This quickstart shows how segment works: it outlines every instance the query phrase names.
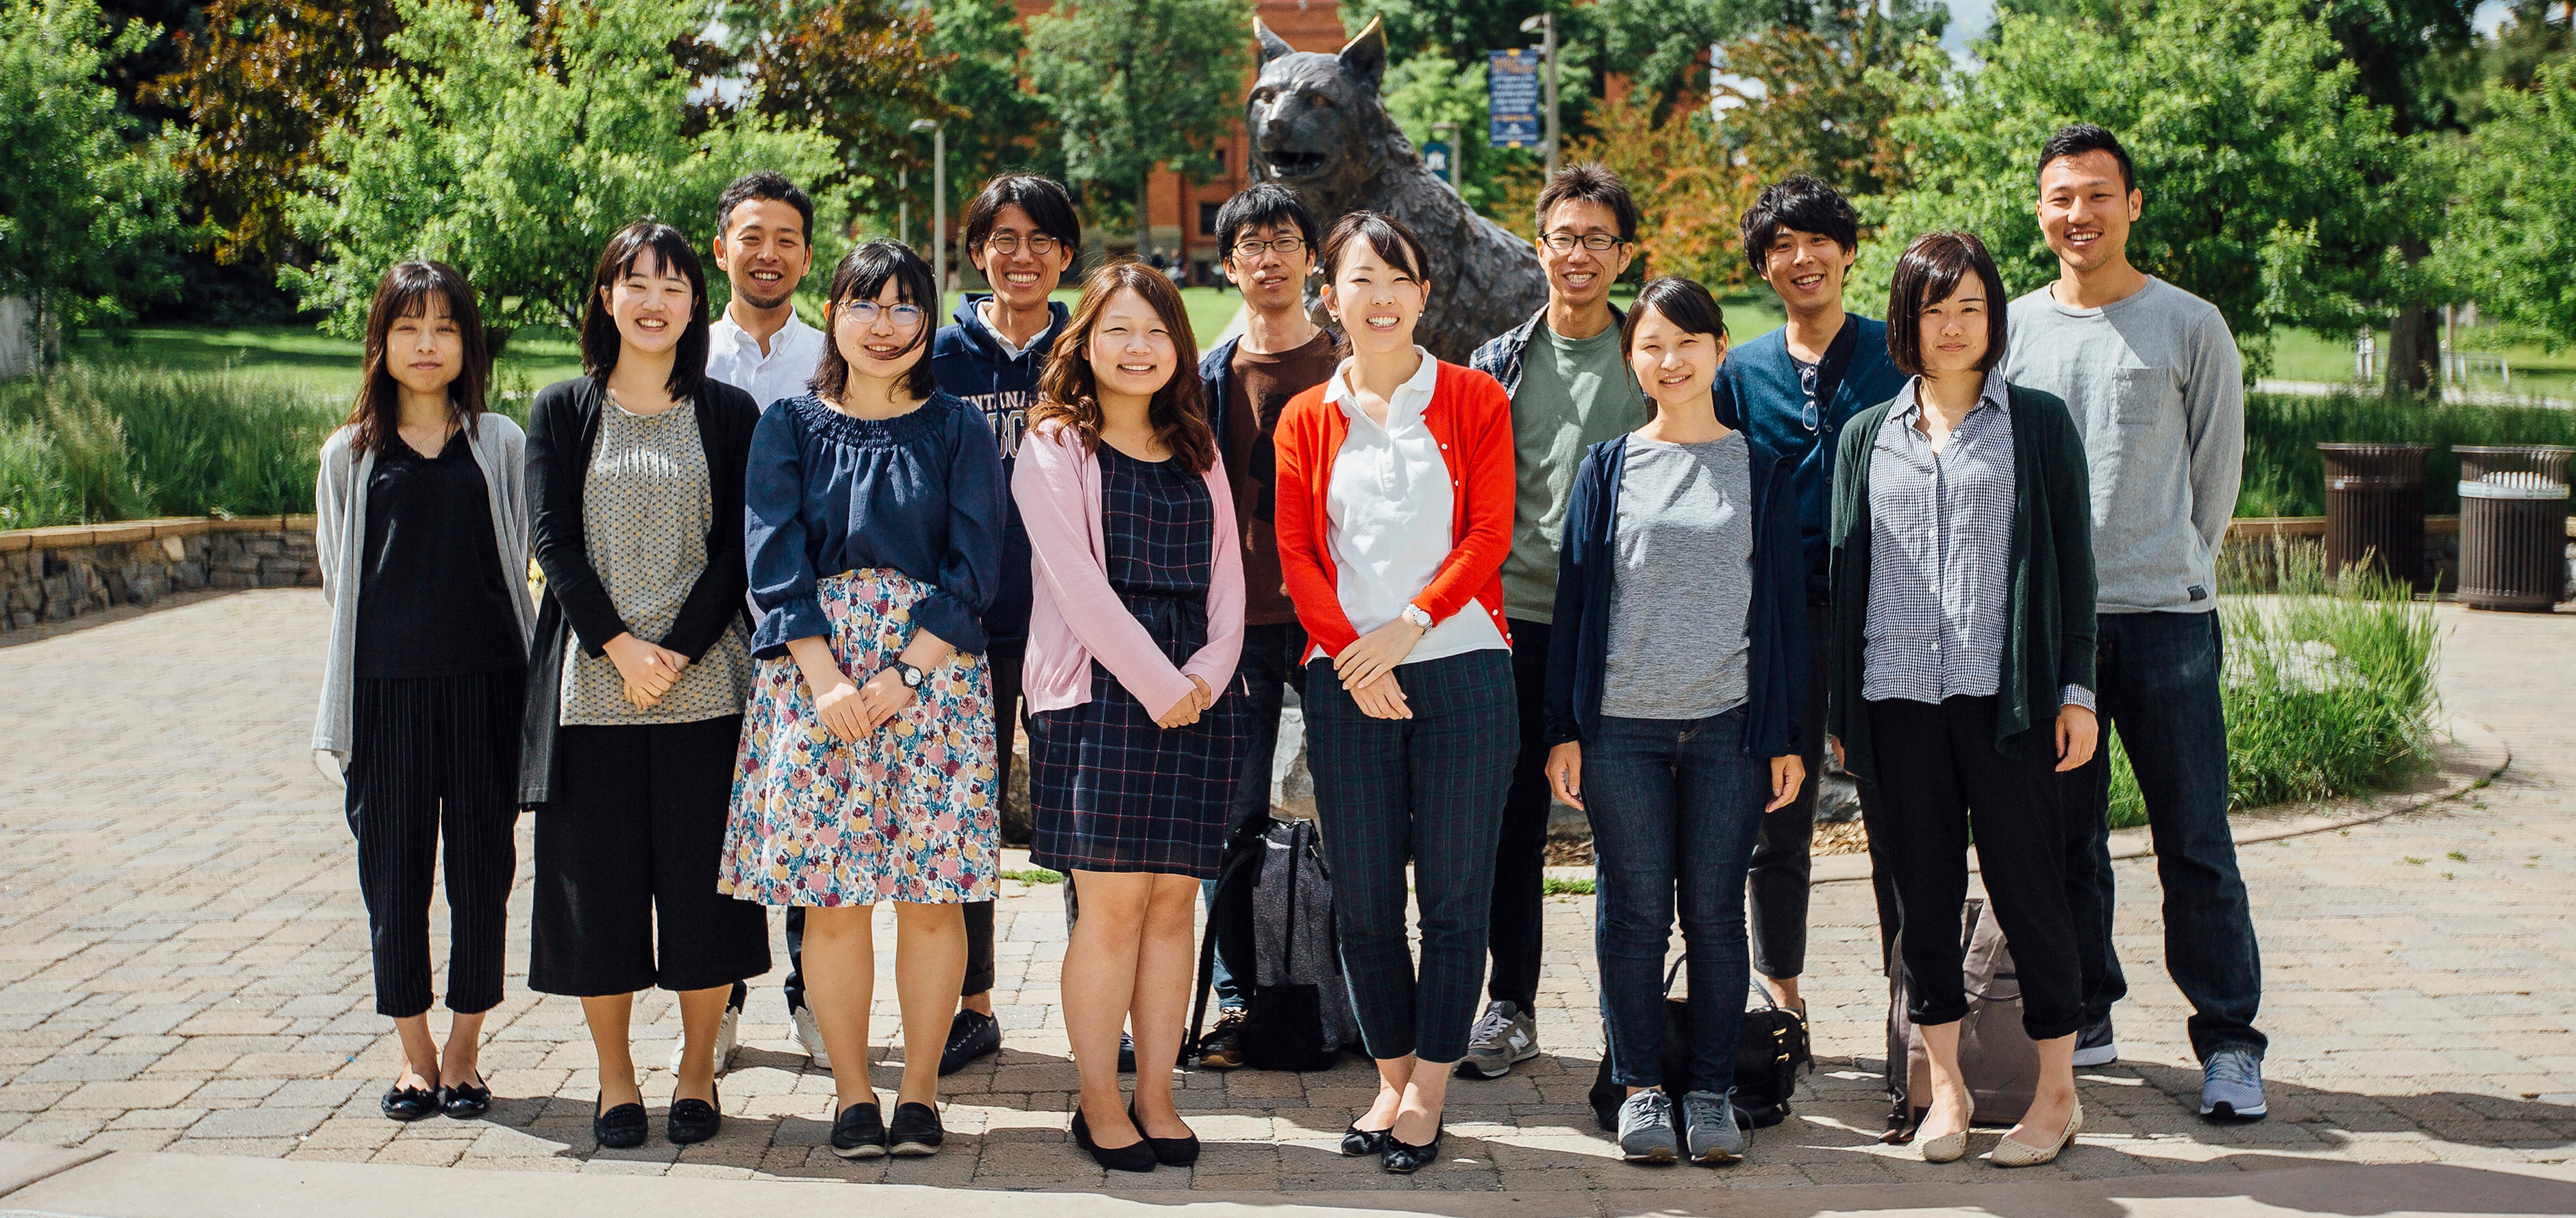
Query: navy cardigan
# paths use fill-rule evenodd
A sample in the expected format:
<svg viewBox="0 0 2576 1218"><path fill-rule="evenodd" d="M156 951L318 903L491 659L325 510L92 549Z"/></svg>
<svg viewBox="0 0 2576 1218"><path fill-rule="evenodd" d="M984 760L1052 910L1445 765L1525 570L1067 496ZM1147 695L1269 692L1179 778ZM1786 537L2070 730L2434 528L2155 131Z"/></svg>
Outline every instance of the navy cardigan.
<svg viewBox="0 0 2576 1218"><path fill-rule="evenodd" d="M1827 598L1830 503L1840 433L1856 413L1895 397L1909 379L1890 359L1884 322L1848 313L1846 325L1854 340L1838 386L1812 433L1804 426L1804 396L1794 360L1787 351L1785 326L1735 347L1720 370L1716 392L1718 417L1726 426L1739 428L1789 462L1795 471L1796 497L1802 526L1808 600L1821 605Z"/></svg>
<svg viewBox="0 0 2576 1218"><path fill-rule="evenodd" d="M1762 759L1800 753L1811 662L1805 603L1805 572L1793 466L1747 432L1753 502L1751 523L1754 539L1751 598L1746 620L1749 643L1745 753ZM1558 589L1548 655L1546 741L1550 747L1597 731L1614 576L1617 502L1629 437L1623 436L1592 445L1573 482L1562 535ZM1673 648L1695 647L1697 640L1674 639Z"/></svg>

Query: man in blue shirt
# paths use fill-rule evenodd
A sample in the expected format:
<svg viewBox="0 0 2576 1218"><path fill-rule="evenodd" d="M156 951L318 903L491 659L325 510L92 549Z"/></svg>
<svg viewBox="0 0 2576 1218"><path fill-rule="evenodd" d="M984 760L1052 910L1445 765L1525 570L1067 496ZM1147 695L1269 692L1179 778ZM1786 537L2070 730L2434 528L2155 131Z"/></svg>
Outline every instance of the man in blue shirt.
<svg viewBox="0 0 2576 1218"><path fill-rule="evenodd" d="M1842 304L1845 278L1857 255L1858 214L1840 194L1818 178L1799 174L1767 187L1740 220L1744 252L1753 270L1772 285L1788 314L1785 326L1737 346L1721 370L1718 390L1720 419L1749 433L1792 464L1806 559L1809 636L1813 647L1803 758L1811 778L1791 804L1765 815L1748 877L1752 965L1778 1004L1805 1014L1799 987L1805 957L1813 815L1821 779L1830 627L1827 574L1829 514L1836 446L1842 427L1856 413L1893 398L1907 381L1888 356L1885 323L1847 313ZM1884 952L1893 925L1891 892L1874 867Z"/></svg>

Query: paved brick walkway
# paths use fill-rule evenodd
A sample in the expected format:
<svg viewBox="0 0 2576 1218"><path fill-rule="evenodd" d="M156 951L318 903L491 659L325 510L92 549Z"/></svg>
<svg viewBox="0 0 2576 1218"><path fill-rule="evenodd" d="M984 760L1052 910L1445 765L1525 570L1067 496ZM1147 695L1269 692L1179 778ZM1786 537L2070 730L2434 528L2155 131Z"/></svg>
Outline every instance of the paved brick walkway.
<svg viewBox="0 0 2576 1218"><path fill-rule="evenodd" d="M485 1065L499 1097L488 1120L395 1126L374 1112L396 1057L386 1022L373 1014L362 911L339 801L305 755L324 615L313 592L247 592L0 651L0 1086L0 1138L57 1145L563 1171L845 1178L1000 1188L1102 1188L1103 1179L1063 1136L1073 1078L1054 995L1063 924L1055 890L1013 888L1004 905L1001 1001L1011 1045L998 1061L949 1080L950 1149L933 1159L854 1166L827 1154L829 1079L802 1069L773 979L756 987L740 1059L722 1086L730 1120L711 1145L595 1154L586 1134L595 1081L576 1003L524 991L524 893L520 894L510 997L493 1017ZM2042 1179L2281 1167L2300 1161L2565 1160L2576 1141L2576 854L2569 798L2576 739L2564 713L2576 620L2442 613L2453 633L2443 687L2451 707L2490 726L2514 748L2515 766L2477 798L2366 827L2248 847L2245 860L2267 951L2273 1119L2223 1130L2199 1124L2178 996L2164 979L2150 865L2122 863L2121 943L2136 993L2118 1015L2126 1063L2087 1076L2084 1140ZM1407 1181L1338 1158L1332 1142L1373 1085L1357 1064L1319 1075L1193 1073L1183 1100L1209 1149L1196 1170L1116 1180L1117 1189L1273 1190L1678 1188L1993 1179L1974 1161L1934 1168L1874 1143L1883 997L1866 886L1835 883L1818 891L1811 980L1821 1067L1791 1123L1759 1134L1750 1162L1721 1174L1617 1164L1581 1102L1599 1054L1585 901L1552 901L1541 1057L1509 1079L1455 1087L1450 1162ZM660 1060L678 1026L665 997L639 1003L639 1061ZM644 1085L658 1117L670 1084L659 1072Z"/></svg>

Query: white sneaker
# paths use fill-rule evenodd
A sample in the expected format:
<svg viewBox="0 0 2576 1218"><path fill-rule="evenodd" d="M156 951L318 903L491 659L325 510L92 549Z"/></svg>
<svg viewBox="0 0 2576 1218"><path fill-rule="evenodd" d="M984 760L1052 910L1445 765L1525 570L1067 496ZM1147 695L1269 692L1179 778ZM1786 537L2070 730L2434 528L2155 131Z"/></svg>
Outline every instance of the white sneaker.
<svg viewBox="0 0 2576 1218"><path fill-rule="evenodd" d="M728 1005L720 1020L714 1051L714 1072L720 1076L725 1073L737 1047L741 1008ZM669 1068L675 1076L681 1067L685 1051L685 1035L674 1046L669 1059Z"/></svg>
<svg viewBox="0 0 2576 1218"><path fill-rule="evenodd" d="M818 1022L810 1007L799 1004L792 1012L796 1038L800 1045L805 1049L816 1068L827 1071L831 1070L831 1060L820 1031Z"/></svg>

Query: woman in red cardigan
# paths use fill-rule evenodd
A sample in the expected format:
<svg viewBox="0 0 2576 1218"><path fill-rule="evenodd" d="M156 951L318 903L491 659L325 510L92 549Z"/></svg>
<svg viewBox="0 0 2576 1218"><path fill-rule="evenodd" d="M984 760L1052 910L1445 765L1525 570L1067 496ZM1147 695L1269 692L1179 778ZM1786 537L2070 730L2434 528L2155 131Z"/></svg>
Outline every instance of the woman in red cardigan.
<svg viewBox="0 0 2576 1218"><path fill-rule="evenodd" d="M1386 1171L1409 1174L1437 1158L1446 1085L1476 1016L1487 946L1488 908L1501 811L1519 735L1499 572L1510 541L1515 492L1509 396L1489 375L1436 360L1413 341L1430 289L1422 245L1399 221L1365 210L1345 215L1323 243L1327 307L1339 324L1347 355L1331 379L1291 400L1277 425L1277 534L1284 579L1311 642L1303 704L1324 847L1335 878L1338 938L1363 1036L1382 1078L1376 1104L1343 1135L1344 1154L1379 1154ZM1410 957L1405 922L1408 857L1419 896L1421 966Z"/></svg>

